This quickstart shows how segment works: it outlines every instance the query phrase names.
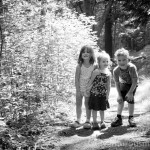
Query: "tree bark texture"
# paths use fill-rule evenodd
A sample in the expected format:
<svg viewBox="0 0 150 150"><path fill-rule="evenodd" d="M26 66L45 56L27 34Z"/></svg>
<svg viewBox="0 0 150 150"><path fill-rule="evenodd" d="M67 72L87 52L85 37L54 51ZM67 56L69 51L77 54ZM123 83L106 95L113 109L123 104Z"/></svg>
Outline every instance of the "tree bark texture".
<svg viewBox="0 0 150 150"><path fill-rule="evenodd" d="M109 1L102 16L103 17L99 17L98 22L98 29L97 34L98 32L98 38L100 36L103 26L105 23L107 17L110 11L111 7L113 4L114 0L109 0Z"/></svg>
<svg viewBox="0 0 150 150"><path fill-rule="evenodd" d="M113 47L112 44L113 46L112 39L112 24L113 26L111 16L112 15L107 15L107 17L105 23L105 51L109 54L112 59L113 57ZM109 13L110 14L111 10Z"/></svg>
<svg viewBox="0 0 150 150"><path fill-rule="evenodd" d="M84 9L87 17L88 16L94 16L94 9L96 2L96 0L84 0Z"/></svg>
<svg viewBox="0 0 150 150"><path fill-rule="evenodd" d="M3 27L2 29L3 21L3 17L2 19L3 11L3 0L0 0L0 60L2 56L3 44L3 37L4 39L3 34Z"/></svg>

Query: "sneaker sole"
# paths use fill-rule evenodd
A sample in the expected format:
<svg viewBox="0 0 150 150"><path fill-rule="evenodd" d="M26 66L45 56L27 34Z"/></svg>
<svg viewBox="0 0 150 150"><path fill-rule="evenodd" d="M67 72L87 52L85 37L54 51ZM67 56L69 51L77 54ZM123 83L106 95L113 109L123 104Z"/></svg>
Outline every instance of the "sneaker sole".
<svg viewBox="0 0 150 150"><path fill-rule="evenodd" d="M92 130L99 130L101 128L97 127L92 127Z"/></svg>
<svg viewBox="0 0 150 150"><path fill-rule="evenodd" d="M111 125L111 127L116 127L124 125L122 124L118 125Z"/></svg>
<svg viewBox="0 0 150 150"><path fill-rule="evenodd" d="M137 127L137 125L130 125L129 123L129 127Z"/></svg>
<svg viewBox="0 0 150 150"><path fill-rule="evenodd" d="M69 127L74 128L78 128L82 126L80 126L76 127L72 126Z"/></svg>
<svg viewBox="0 0 150 150"><path fill-rule="evenodd" d="M91 129L91 127L83 127L83 129Z"/></svg>
<svg viewBox="0 0 150 150"><path fill-rule="evenodd" d="M71 125L69 125L69 127L74 128L78 128L82 126L82 125L77 126Z"/></svg>
<svg viewBox="0 0 150 150"><path fill-rule="evenodd" d="M107 127L105 126L99 128L104 129Z"/></svg>

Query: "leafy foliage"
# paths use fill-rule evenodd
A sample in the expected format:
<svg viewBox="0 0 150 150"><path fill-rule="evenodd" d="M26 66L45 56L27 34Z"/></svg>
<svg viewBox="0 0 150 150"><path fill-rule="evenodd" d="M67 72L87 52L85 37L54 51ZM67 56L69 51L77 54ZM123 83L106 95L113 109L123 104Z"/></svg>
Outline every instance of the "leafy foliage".
<svg viewBox="0 0 150 150"><path fill-rule="evenodd" d="M11 7L7 13L5 19L6 41L5 49L3 52L2 68L1 75L2 77L1 84L6 86L1 87L6 90L7 95L5 98L2 94L2 99L5 99L17 101L25 101L27 98L27 101L38 101L49 100L50 103L55 103L61 96L61 99L65 98L70 95L71 90L74 86L74 70L76 65L76 61L80 48L85 44L89 44L95 46L96 37L92 34L91 29L91 23L95 23L89 18L86 18L83 14L78 17L69 10L63 6L57 4L51 1L47 7L47 12L45 16L41 16L41 9L42 5L38 2L33 1L30 3L23 1L15 1L7 1L7 5Z"/></svg>
<svg viewBox="0 0 150 150"><path fill-rule="evenodd" d="M126 1L118 1L120 0L116 1L115 2L112 8L112 20L114 23L113 31L115 43L114 44L114 51L122 46L129 50L133 50L138 51L142 49L145 45L149 44L149 16L149 6L148 8L149 2L147 1L134 1L130 0ZM143 11L143 13L140 12ZM145 13L145 15L142 14Z"/></svg>
<svg viewBox="0 0 150 150"><path fill-rule="evenodd" d="M97 38L92 31L91 27L94 22L93 18L88 18L83 15L78 16L66 7L64 2L55 3L55 1L51 1L43 3L43 1L8 0L3 3L7 6L7 10L3 14L3 26L5 37L4 47L2 52L1 67L1 75L0 86L1 90L0 95L0 108L1 116L6 119L8 126L15 128L15 127L20 126L16 130L24 128L27 124L26 118L32 115L35 117L42 111L48 112L49 120L52 120L53 116L55 116L58 101L68 101L69 97L72 96L74 87L74 75L78 54L80 49L83 45L88 44L92 46L97 50L96 43ZM30 135L21 135L25 137ZM21 131L16 134L20 135ZM23 124L19 121L22 120ZM31 130L34 125L32 124ZM28 129L25 129L28 133Z"/></svg>
<svg viewBox="0 0 150 150"><path fill-rule="evenodd" d="M130 17L134 18L130 23L134 24L133 23L135 24L133 25L142 25L142 26L147 24L148 21L150 16L149 11L149 9L150 1L144 0L140 1L142 0L127 0L126 2L125 0L123 6L125 11L129 12L129 16L128 17L132 18Z"/></svg>
<svg viewBox="0 0 150 150"><path fill-rule="evenodd" d="M2 56L0 62L0 115L5 119L8 129L0 133L0 144L3 149L11 149L21 148L26 149L34 147L38 149L37 145L42 143L37 136L43 132L43 138L46 131L41 131L43 125L48 124L57 118L59 119L65 116L66 112L57 114L58 108L59 110L58 102L68 102L70 97L74 94L74 74L78 55L81 47L86 44L91 45L96 51L98 50L97 43L97 38L91 27L95 24L94 17L87 17L83 14L78 14L70 10L66 7L67 1L57 0L4 0L2 6L3 10L1 14L0 18L4 39L3 43ZM117 35L126 31L126 27L120 28L121 24L117 29ZM128 35L133 38L137 38L136 30L135 32L128 32ZM49 149L54 148L52 144L46 145ZM74 2L80 2L83 0L74 0ZM144 33L141 35L141 30L138 35L142 37ZM101 8L104 12L104 3ZM119 24L123 22L124 18L120 22L116 22ZM47 123L44 119L45 115L47 118ZM102 48L104 42L102 38ZM146 28L149 29L149 24Z"/></svg>

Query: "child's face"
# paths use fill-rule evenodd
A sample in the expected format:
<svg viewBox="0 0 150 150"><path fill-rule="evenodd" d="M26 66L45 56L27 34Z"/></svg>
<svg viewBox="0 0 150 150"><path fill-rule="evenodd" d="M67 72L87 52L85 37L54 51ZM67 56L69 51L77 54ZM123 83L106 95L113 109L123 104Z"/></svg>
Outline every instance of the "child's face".
<svg viewBox="0 0 150 150"><path fill-rule="evenodd" d="M85 60L90 59L91 54L89 50L87 49L85 49L82 53L82 59Z"/></svg>
<svg viewBox="0 0 150 150"><path fill-rule="evenodd" d="M117 56L117 62L118 66L122 69L126 69L129 61L127 57L128 56L120 55L122 56Z"/></svg>
<svg viewBox="0 0 150 150"><path fill-rule="evenodd" d="M101 69L104 69L108 67L109 62L108 58L101 58L100 63L99 65Z"/></svg>

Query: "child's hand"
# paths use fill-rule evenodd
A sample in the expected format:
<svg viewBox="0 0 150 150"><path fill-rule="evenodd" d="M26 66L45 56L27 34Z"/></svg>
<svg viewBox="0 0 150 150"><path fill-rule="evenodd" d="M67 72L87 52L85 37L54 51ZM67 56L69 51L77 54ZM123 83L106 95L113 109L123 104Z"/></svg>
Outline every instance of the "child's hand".
<svg viewBox="0 0 150 150"><path fill-rule="evenodd" d="M106 96L106 100L108 101L109 97L108 93Z"/></svg>
<svg viewBox="0 0 150 150"><path fill-rule="evenodd" d="M123 101L123 100L122 96L118 96L117 101L118 103L122 103Z"/></svg>
<svg viewBox="0 0 150 150"><path fill-rule="evenodd" d="M90 90L86 90L85 93L85 94L88 98L90 95Z"/></svg>
<svg viewBox="0 0 150 150"><path fill-rule="evenodd" d="M86 89L87 92L90 92L91 88L91 86L87 86Z"/></svg>
<svg viewBox="0 0 150 150"><path fill-rule="evenodd" d="M109 108L110 108L110 105L108 100L106 100L106 107Z"/></svg>
<svg viewBox="0 0 150 150"><path fill-rule="evenodd" d="M128 100L126 101L131 101L129 102L133 101L133 97L134 99L133 94L132 92L128 92L126 96L124 97Z"/></svg>
<svg viewBox="0 0 150 150"><path fill-rule="evenodd" d="M90 97L90 92L86 92L85 95L86 97Z"/></svg>

